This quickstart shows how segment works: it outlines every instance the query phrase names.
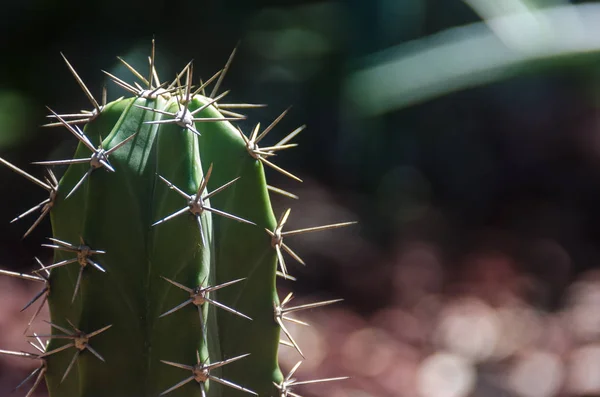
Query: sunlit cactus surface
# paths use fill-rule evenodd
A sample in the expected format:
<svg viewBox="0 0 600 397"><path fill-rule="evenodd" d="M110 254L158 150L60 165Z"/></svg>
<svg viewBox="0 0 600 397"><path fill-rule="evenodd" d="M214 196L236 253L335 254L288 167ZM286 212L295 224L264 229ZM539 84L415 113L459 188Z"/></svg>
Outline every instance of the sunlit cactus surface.
<svg viewBox="0 0 600 397"><path fill-rule="evenodd" d="M40 365L20 385L30 397L44 380L51 397L234 396L249 395L295 397L294 386L345 379L298 380L293 377L305 356L286 326L287 321L305 324L291 316L294 312L332 304L335 300L293 306L291 293L279 300L276 286L280 282L294 282L285 256L305 264L287 243L294 235L348 226L354 221L298 230L284 230L290 209L275 217L269 194L281 194L291 201L297 196L267 184L266 169L301 182L300 178L276 165L274 158L297 145L294 141L303 126L286 135L275 145L261 146L262 139L273 131L287 110L265 128L257 126L245 134L235 123L246 118L241 112L264 105L224 102L229 91L219 91L236 51L221 70L205 81L194 76L191 62L170 81L163 82L156 72L153 41L148 73L137 72L125 59L118 58L132 74L131 83L105 72L128 95L107 104L105 91L98 102L65 57L65 63L91 103L93 109L62 115L50 109L48 126L60 127L80 142L72 158L37 161L47 169L41 180L0 157L1 163L47 191L47 198L14 219L38 216L24 236L49 217L53 235L42 245L54 251L53 263L38 262L31 275L1 270L1 274L40 283L41 291L24 307L34 312L25 333L33 350L27 353L0 349L0 353L37 361ZM279 347L295 349L301 361L284 377L277 361ZM36 331L34 320L47 302L50 312L49 333Z"/></svg>

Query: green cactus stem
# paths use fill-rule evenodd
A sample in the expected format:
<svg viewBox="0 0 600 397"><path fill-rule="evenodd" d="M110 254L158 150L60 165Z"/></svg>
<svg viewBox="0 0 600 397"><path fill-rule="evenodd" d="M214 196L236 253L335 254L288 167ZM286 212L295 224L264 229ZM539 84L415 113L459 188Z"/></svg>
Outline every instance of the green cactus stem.
<svg viewBox="0 0 600 397"><path fill-rule="evenodd" d="M282 232L291 210L286 210L277 223L268 193L297 197L267 184L264 165L300 182L298 177L272 163L273 155L296 146L291 140L305 128L300 127L269 148L257 146L277 125L287 110L262 132L258 123L248 137L232 123L247 117L234 111L263 105L221 103L228 92L218 93L234 54L221 71L201 85L193 85L193 64L188 64L169 84L161 83L155 68L153 44L148 78L143 76L123 60L119 58L140 82L129 83L105 72L120 87L133 96L107 103L105 93L101 102L97 102L66 58L62 57L94 108L90 111L61 115L51 110L49 126L62 126L80 142L72 158L35 162L48 167L67 166L59 182L50 169L44 183L5 160L0 162L46 190L50 196L15 220L41 209L41 213L26 236L50 213L53 234L44 246L54 251L53 262L27 275L0 270L0 274L43 283L45 287L26 307L38 299L49 302L51 334L30 333L36 353L0 352L42 361L40 367L26 379L35 378L29 396L44 378L51 397L154 397L163 395L187 397L255 395L293 397L292 386L341 378L299 382L291 378L299 365L285 378L276 360L282 331L303 358L303 353L283 321L300 322L289 314L338 302L334 300L290 307L291 293L280 303L276 287L277 276L293 279L283 257L285 253L304 265L302 259L283 242L284 237L347 226L352 222ZM209 96L204 89L216 80Z"/></svg>

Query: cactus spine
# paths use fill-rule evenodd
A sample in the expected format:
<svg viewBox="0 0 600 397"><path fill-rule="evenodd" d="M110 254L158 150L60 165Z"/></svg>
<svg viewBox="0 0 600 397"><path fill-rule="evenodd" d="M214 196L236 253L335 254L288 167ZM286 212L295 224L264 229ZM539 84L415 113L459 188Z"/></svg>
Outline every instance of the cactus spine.
<svg viewBox="0 0 600 397"><path fill-rule="evenodd" d="M247 136L232 123L246 117L233 110L261 106L248 104L224 104L219 89L234 54L223 69L203 84L193 85L193 64L188 64L170 84L161 83L155 69L153 41L149 77L145 77L120 58L139 81L131 84L107 73L112 80L132 96L109 103L98 103L65 57L66 64L92 104L93 111L60 115L51 110L52 126L64 127L80 142L73 159L36 162L46 166L69 166L59 182L50 168L44 182L0 158L0 162L48 191L50 197L14 220L39 210L40 214L26 236L50 213L53 235L44 246L54 250L54 261L27 275L4 271L0 273L41 283L45 287L28 305L39 299L49 303L52 333L44 336L29 331L36 353L0 352L41 361L30 378L34 379L29 396L44 378L52 397L233 396L252 394L262 396L295 396L293 385L343 378L299 381L292 378L300 363L284 378L276 362L281 330L301 356L305 356L285 325L290 313L338 302L334 300L290 307L291 294L280 302L276 291L276 277L291 279L283 252L302 263L302 259L282 240L287 236L345 226L350 222L292 231L282 231L291 211L287 209L276 222L268 192L294 195L266 185L264 165L297 180L301 180L270 161L274 154L297 145L290 142L304 127L297 129L271 147L258 147L259 142L274 128L287 111L261 132L259 125ZM204 89L215 81L209 96Z"/></svg>

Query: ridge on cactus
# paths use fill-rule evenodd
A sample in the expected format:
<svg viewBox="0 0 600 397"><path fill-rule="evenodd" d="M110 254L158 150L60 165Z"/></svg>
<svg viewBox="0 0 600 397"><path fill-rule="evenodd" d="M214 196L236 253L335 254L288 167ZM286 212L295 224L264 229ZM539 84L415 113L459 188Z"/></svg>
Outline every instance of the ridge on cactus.
<svg viewBox="0 0 600 397"><path fill-rule="evenodd" d="M43 182L0 157L1 163L46 190L50 196L12 221L19 220L36 211L42 212L23 236L27 237L49 214L53 233L45 247L54 250L53 263L44 265L36 258L40 267L30 275L0 269L0 274L41 283L45 286L22 310L43 299L27 327L26 336L35 353L0 350L2 354L37 360L42 363L17 388L34 381L26 396L31 396L44 379L51 397L152 397L161 396L212 397L259 396L298 397L292 386L346 379L342 377L302 381L292 379L302 360L284 378L277 360L279 343L293 347L304 360L304 354L283 321L307 324L288 315L292 313L336 303L338 299L289 307L291 293L280 302L276 287L277 278L295 280L285 262L284 253L304 265L304 261L283 241L284 237L348 226L355 221L282 232L292 210L288 209L276 221L268 194L280 194L297 200L294 194L266 184L265 166L301 183L297 176L273 163L273 157L298 145L291 142L306 126L297 128L273 146L257 146L290 110L286 110L262 131L258 122L248 137L233 122L247 118L237 110L259 108L265 105L221 102L229 91L218 93L235 54L235 49L224 67L205 82L195 84L191 61L172 81L161 82L156 71L153 40L148 76L144 76L124 60L118 58L138 81L130 83L103 72L129 95L107 103L105 90L99 103L62 53L63 60L94 108L63 115L51 110L49 127L63 127L78 140L78 147L71 159L37 161L33 164L68 167L59 181L50 167ZM51 334L27 332L45 303L49 304ZM290 341L280 340L280 332ZM213 84L209 96L205 90Z"/></svg>

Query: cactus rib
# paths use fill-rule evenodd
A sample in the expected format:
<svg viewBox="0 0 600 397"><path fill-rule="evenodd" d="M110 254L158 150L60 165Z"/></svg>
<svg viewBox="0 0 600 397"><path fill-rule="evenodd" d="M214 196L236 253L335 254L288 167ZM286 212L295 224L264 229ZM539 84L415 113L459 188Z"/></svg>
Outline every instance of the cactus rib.
<svg viewBox="0 0 600 397"><path fill-rule="evenodd" d="M80 236L80 245L77 246L70 243L53 238L47 238L57 244L42 244L42 246L58 250L76 253L76 258L66 259L46 267L42 266L42 270L49 271L52 269L67 265L73 263L78 263L80 266L71 302L74 301L81 284L82 276L85 268L89 265L104 273L106 270L96 262L91 259L90 256L107 253L105 251L93 249L86 245L82 238Z"/></svg>
<svg viewBox="0 0 600 397"><path fill-rule="evenodd" d="M289 109L287 109L276 119L259 135L260 123L257 124L253 130L250 139L246 137L241 130L237 129L240 135L246 144L246 148L250 156L286 176L301 183L302 180L288 171L285 170L265 158L267 157L274 156L276 151L288 149L297 146L297 144L285 145L285 143L292 139L297 134L302 131L302 127L298 128L277 144L266 148L260 148L258 144L268 133L285 115Z"/></svg>
<svg viewBox="0 0 600 397"><path fill-rule="evenodd" d="M80 354L86 349L104 363L105 359L94 349L89 344L89 340L93 337L102 333L112 327L112 324L101 328L88 334L85 333L75 327L71 322L67 320L74 330L74 332L68 330L54 323L48 323L53 327L65 333L62 335L41 335L37 337L46 337L52 339L65 339L73 341L62 346L42 354L38 357L44 358L72 347L76 348L76 351L61 379L61 383L65 380Z"/></svg>
<svg viewBox="0 0 600 397"><path fill-rule="evenodd" d="M161 393L161 396L171 392L194 380L200 385L201 392L203 397L206 395L205 386L205 381L210 380L220 383L231 388L251 394L258 395L258 394L248 389L226 380L210 374L211 370L216 369L228 364L247 357L250 354L245 354L232 358L211 364L201 361L199 353L197 351L197 363L192 366L161 360L162 363L175 367L191 371L193 375L187 378Z"/></svg>

